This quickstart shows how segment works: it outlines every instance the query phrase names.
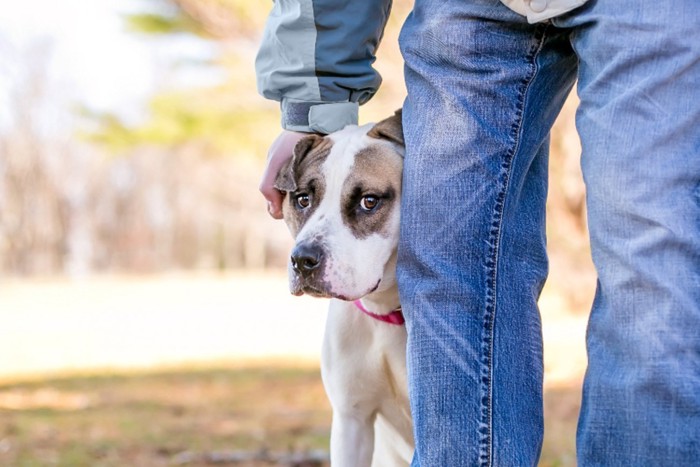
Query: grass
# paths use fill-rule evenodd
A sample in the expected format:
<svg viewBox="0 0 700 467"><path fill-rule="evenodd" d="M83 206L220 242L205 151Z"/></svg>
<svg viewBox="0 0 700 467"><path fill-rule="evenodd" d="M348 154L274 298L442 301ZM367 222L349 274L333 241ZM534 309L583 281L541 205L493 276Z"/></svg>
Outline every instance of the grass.
<svg viewBox="0 0 700 467"><path fill-rule="evenodd" d="M209 454L268 451L276 453L327 451L331 414L313 355L319 349L323 326L324 303L287 296L285 276L232 275L218 277L159 277L145 281L111 277L71 282L64 281L4 282L0 287L3 302L0 318L0 412L0 466L122 466L199 465L227 459ZM575 466L574 439L580 396L580 384L586 364L584 348L585 316L574 313L558 289L546 288L541 301L545 347L545 437L540 466ZM266 321L252 320L245 310L267 309ZM103 368L142 368L139 373L109 374ZM227 465L264 466L264 462L246 461ZM195 366L171 367L188 360ZM66 374L61 371L85 371L84 375ZM244 367L232 362L247 362ZM152 365L162 370L147 370Z"/></svg>
<svg viewBox="0 0 700 467"><path fill-rule="evenodd" d="M0 422L0 465L42 466L47 465L74 466L78 465L133 466L169 465L176 456L184 452L205 453L236 450L300 451L327 448L331 413L316 369L267 369L257 368L241 370L211 369L138 375L79 377L0 386Z"/></svg>
<svg viewBox="0 0 700 467"><path fill-rule="evenodd" d="M317 368L262 368L216 369L186 369L159 373L68 377L41 381L0 385L0 465L17 466L154 466L178 464L201 465L217 460L210 454L243 451L298 452L327 451L331 414ZM574 466L573 436L578 408L578 389L548 390L546 397L547 432L541 466ZM262 462L249 461L234 465L270 465ZM226 464L224 457L217 464Z"/></svg>

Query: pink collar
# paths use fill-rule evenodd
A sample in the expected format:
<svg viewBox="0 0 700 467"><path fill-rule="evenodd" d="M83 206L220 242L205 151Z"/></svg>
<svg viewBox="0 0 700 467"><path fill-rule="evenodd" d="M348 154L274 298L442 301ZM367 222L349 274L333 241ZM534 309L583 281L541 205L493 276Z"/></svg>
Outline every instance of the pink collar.
<svg viewBox="0 0 700 467"><path fill-rule="evenodd" d="M403 325L405 322L405 320L400 307L394 310L387 314L378 314L371 312L364 307L359 299L353 302L358 309L367 315L373 318L386 323L397 325Z"/></svg>

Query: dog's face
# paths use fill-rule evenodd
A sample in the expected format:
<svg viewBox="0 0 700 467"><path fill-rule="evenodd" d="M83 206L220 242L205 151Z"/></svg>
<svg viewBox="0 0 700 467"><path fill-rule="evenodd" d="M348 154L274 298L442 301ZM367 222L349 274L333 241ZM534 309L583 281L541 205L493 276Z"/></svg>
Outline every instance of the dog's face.
<svg viewBox="0 0 700 467"><path fill-rule="evenodd" d="M290 291L296 295L306 294L354 301L376 290L387 288L395 283L396 247L398 243L403 146L400 110L392 117L372 126L350 127L325 137L312 135L301 140L295 148L293 157L282 169L276 180L276 187L287 193L283 209L285 221L296 241L289 263Z"/></svg>

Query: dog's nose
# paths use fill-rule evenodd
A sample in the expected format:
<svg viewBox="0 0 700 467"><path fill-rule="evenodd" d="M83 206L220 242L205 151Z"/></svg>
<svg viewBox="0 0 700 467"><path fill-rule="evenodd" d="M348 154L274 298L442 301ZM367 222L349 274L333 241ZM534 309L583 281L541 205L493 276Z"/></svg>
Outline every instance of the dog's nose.
<svg viewBox="0 0 700 467"><path fill-rule="evenodd" d="M293 269L298 273L302 275L307 275L319 267L322 259L322 255L321 248L315 245L309 244L300 244L292 250L291 261Z"/></svg>

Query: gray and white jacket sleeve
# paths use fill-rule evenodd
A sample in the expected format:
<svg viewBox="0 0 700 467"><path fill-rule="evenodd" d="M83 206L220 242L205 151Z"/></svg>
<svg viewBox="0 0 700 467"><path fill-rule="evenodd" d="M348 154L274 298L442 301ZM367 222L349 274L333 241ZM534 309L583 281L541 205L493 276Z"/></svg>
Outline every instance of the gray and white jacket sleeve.
<svg viewBox="0 0 700 467"><path fill-rule="evenodd" d="M375 55L391 8L391 0L276 0L268 18L261 45L256 60L257 83L259 92L265 97L281 102L283 129L306 132L330 133L358 121L358 106L369 100L376 92L382 79L373 66Z"/></svg>

